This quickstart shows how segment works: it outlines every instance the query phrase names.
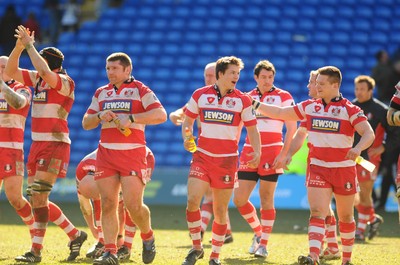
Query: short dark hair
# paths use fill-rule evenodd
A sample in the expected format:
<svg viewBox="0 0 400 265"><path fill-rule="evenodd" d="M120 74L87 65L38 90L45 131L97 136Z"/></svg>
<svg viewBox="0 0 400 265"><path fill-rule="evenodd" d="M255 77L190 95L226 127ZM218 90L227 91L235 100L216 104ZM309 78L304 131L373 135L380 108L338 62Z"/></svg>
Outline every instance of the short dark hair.
<svg viewBox="0 0 400 265"><path fill-rule="evenodd" d="M272 71L274 76L275 76L276 72L274 65L269 61L267 60L263 60L259 62L258 62L255 67L254 70L254 75L256 75L258 77L262 69L264 69L268 71Z"/></svg>
<svg viewBox="0 0 400 265"><path fill-rule="evenodd" d="M326 66L322 67L317 70L319 75L327 75L330 83L338 83L340 88L340 86L342 81L342 76L341 72L338 67L332 66Z"/></svg>
<svg viewBox="0 0 400 265"><path fill-rule="evenodd" d="M133 67L131 58L125 53L121 52L115 52L117 53L113 53L107 57L106 61L109 62L109 61L111 62L120 61L122 66L125 68L131 66Z"/></svg>
<svg viewBox="0 0 400 265"><path fill-rule="evenodd" d="M54 47L45 47L47 48L43 48L39 53L47 62L50 69L52 70L57 69L62 67L63 59L64 61L64 56L62 52L58 49Z"/></svg>
<svg viewBox="0 0 400 265"><path fill-rule="evenodd" d="M227 57L223 57L217 60L216 65L216 70L215 68L216 74L216 79L218 80L219 78L218 73L220 72L225 73L228 67L228 65L235 65L240 67L240 69L243 69L244 65L242 60L241 59L234 56L225 56Z"/></svg>
<svg viewBox="0 0 400 265"><path fill-rule="evenodd" d="M372 90L375 86L375 81L372 77L365 75L361 75L357 76L354 80L354 84L362 83L363 82L367 83L368 87L368 90Z"/></svg>

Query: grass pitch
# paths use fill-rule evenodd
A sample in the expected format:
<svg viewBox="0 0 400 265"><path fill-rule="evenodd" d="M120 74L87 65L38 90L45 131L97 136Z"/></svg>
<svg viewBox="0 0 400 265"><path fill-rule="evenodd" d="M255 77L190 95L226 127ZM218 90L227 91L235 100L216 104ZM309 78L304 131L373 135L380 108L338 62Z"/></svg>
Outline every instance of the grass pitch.
<svg viewBox="0 0 400 265"><path fill-rule="evenodd" d="M230 209L230 216L233 229L234 242L223 246L220 258L223 264L265 264L296 265L298 255L308 253L307 228L309 211L285 210L277 210L277 218L268 245L269 255L267 259L255 258L247 253L252 237L252 232L247 224L235 209ZM152 221L156 236L157 256L152 264L159 265L168 265L181 264L191 246L185 219L185 208L181 206L150 206L152 213ZM352 263L358 265L391 265L400 263L400 230L397 213L381 213L386 221L381 227L379 236L374 239L363 244L355 244ZM64 261L70 252L67 246L68 238L56 225L50 224L45 238L42 264L92 264L92 260L85 257L86 250L95 242L85 224L77 203L64 203L59 205L72 222L80 229L85 230L90 236L82 248L81 254L74 263ZM14 261L14 257L27 251L30 247L30 239L28 230L11 207L6 201L0 201L0 264L21 264ZM137 232L134 241L130 261L124 264L143 264L141 260L141 246L140 237ZM211 251L211 245L208 241L211 236L210 226L204 237L205 256L203 260L199 260L196 264L203 265L208 264L208 258ZM334 261L322 261L322 264L341 264L340 260Z"/></svg>

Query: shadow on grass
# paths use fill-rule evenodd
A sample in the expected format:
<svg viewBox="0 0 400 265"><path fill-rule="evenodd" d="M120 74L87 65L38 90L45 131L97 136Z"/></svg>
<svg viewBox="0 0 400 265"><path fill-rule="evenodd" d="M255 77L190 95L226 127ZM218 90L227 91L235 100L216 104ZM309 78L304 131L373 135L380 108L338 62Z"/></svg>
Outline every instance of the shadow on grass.
<svg viewBox="0 0 400 265"><path fill-rule="evenodd" d="M150 205L152 223L152 227L158 230L172 230L188 231L187 227L185 206L167 205ZM309 214L309 210L292 210L276 209L276 219L273 230L274 233L293 234L307 234ZM398 237L400 234L400 229L398 223L398 214L394 212L383 212L382 215L385 221L380 228L380 236L385 237ZM56 202L63 211L66 216L72 221L75 226L87 226L79 208L79 204L71 202L63 203ZM8 202L2 200L0 203L0 224L10 224L14 225L19 224L24 225L20 218L15 212ZM250 227L239 213L236 208L230 208L229 213L232 226L233 236L235 232L247 232L251 233ZM211 225L210 223L207 233L209 233Z"/></svg>

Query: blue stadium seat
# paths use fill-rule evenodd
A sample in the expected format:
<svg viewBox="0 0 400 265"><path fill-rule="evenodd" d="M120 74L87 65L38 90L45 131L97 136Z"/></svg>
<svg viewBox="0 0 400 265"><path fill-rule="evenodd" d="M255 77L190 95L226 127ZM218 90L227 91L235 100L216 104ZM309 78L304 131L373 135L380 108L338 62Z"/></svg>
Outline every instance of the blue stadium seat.
<svg viewBox="0 0 400 265"><path fill-rule="evenodd" d="M337 33L333 34L333 38L332 40L336 43L341 43L339 44L348 43L350 39L350 34L345 31L341 32L335 32Z"/></svg>
<svg viewBox="0 0 400 265"><path fill-rule="evenodd" d="M315 6L305 4L300 7L300 11L299 13L306 18L310 18L314 19L317 14L317 10Z"/></svg>
<svg viewBox="0 0 400 265"><path fill-rule="evenodd" d="M353 18L353 23L354 29L358 30L362 30L369 31L371 28L371 24L368 18L360 18L356 16L356 17Z"/></svg>

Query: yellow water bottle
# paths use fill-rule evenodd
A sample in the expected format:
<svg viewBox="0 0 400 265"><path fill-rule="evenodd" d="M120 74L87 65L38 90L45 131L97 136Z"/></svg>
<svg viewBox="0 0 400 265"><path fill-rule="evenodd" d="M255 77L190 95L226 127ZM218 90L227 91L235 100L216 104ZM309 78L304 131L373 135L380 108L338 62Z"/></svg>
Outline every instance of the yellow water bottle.
<svg viewBox="0 0 400 265"><path fill-rule="evenodd" d="M123 134L123 135L127 137L132 133L130 129L131 128L122 128L118 130ZM119 126L120 122L121 121L117 118L113 120L116 125Z"/></svg>
<svg viewBox="0 0 400 265"><path fill-rule="evenodd" d="M188 127L185 127L185 139L187 140L191 143L193 143L192 148L189 149L189 152L194 153L197 149L197 148L196 144L195 139L190 131Z"/></svg>

